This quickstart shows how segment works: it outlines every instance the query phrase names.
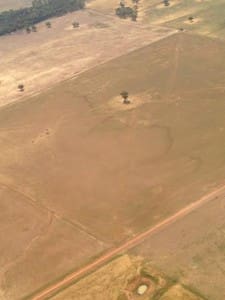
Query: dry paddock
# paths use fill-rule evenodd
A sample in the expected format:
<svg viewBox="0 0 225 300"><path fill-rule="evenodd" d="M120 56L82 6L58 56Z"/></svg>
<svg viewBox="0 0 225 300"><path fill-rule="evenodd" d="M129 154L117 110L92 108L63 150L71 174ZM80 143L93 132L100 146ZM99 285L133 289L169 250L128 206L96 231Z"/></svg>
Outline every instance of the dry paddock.
<svg viewBox="0 0 225 300"><path fill-rule="evenodd" d="M80 73L86 70L110 60L142 47L176 32L174 29L170 29L133 22L129 20L121 20L113 15L113 16L87 8L85 11L78 11L59 18L55 18L51 19L52 27L51 29L46 28L45 22L37 25L37 32L29 34L23 31L0 37L0 106L34 95L68 78L75 77ZM20 93L17 87L20 84L24 84L26 92ZM80 22L80 28L74 29L72 25L74 21Z"/></svg>
<svg viewBox="0 0 225 300"><path fill-rule="evenodd" d="M0 109L0 149L1 224L0 239L1 295L4 300L17 300L48 284L64 274L86 263L97 255L146 229L212 190L224 182L225 172L224 164L225 138L224 67L221 63L225 48L224 43L209 39L184 33L180 33L99 66L82 74L77 78L59 84L41 94L27 100ZM132 104L125 107L118 99L118 95L122 89L128 89Z"/></svg>

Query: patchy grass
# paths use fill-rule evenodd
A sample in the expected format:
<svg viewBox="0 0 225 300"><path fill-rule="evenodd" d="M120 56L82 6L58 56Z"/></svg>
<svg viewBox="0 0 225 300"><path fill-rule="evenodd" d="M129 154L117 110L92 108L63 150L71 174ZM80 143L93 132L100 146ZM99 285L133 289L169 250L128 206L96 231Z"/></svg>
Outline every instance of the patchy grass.
<svg viewBox="0 0 225 300"><path fill-rule="evenodd" d="M224 18L225 2L224 0L213 1L211 0L204 0L200 1L194 0L180 0L172 1L173 5L166 7L158 5L158 1L152 1L150 4L148 0L143 0L142 8L144 15L144 20L153 24L157 24L179 29L180 28L184 28L185 30L194 32L209 36L215 37L224 38L225 28ZM198 22L189 23L187 21L190 16L193 16Z"/></svg>

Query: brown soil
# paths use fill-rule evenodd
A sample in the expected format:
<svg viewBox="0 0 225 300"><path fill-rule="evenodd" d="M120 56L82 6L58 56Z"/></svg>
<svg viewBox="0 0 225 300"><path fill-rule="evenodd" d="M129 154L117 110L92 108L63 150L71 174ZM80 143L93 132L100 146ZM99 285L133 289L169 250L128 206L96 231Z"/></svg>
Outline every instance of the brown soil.
<svg viewBox="0 0 225 300"><path fill-rule="evenodd" d="M151 263L157 268L161 269L170 277L180 281L187 286L191 286L193 291L199 292L204 295L206 299L214 300L223 299L225 296L225 289L223 283L225 279L224 268L225 270L224 255L225 240L224 236L225 228L224 222L225 202L225 194L223 193L220 197L202 207L191 214L171 225L160 233L150 238L131 252L134 254L142 255L147 259L151 259ZM183 299L178 292L177 299Z"/></svg>
<svg viewBox="0 0 225 300"><path fill-rule="evenodd" d="M5 300L13 300L21 298L66 273L78 268L103 251L117 245L152 226L212 190L223 182L225 176L224 165L224 75L224 67L221 63L225 48L224 44L213 40L181 33L168 38L99 66L82 74L78 78L59 84L54 88L31 99L0 109L0 181L5 193L5 202L13 201L11 208L1 222L3 230L1 241L1 269L6 271L2 274L1 291ZM141 99L144 103L129 110L112 109L111 102L123 89L128 89L131 99ZM10 242L3 237L10 227ZM1 211L6 211L3 201ZM17 198L22 198L20 202L15 203Z"/></svg>
<svg viewBox="0 0 225 300"><path fill-rule="evenodd" d="M0 37L0 62L1 66L0 77L0 106L4 105L31 95L36 94L45 89L50 87L63 80L73 77L86 70L111 59L117 57L144 46L175 32L174 30L166 29L162 29L157 27L147 26L127 20L121 20L117 17L86 9L87 10L72 13L62 17L51 20L52 25L52 29L47 29L44 22L37 26L38 32L29 34L25 32L21 32L2 37ZM80 24L80 28L74 29L71 24L76 19ZM17 88L19 84L24 84L25 88L24 92L19 92ZM11 45L16 45L16 52L14 47Z"/></svg>

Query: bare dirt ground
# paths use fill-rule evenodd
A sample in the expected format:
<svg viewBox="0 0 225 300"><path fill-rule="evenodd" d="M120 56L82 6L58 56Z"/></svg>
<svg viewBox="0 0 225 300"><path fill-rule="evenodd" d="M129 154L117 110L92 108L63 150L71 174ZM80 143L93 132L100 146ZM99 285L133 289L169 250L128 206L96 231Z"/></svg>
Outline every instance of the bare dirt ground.
<svg viewBox="0 0 225 300"><path fill-rule="evenodd" d="M212 192L203 196L203 197L199 199L178 211L174 214L169 217L158 223L154 226L143 232L138 234L132 238L120 245L112 249L103 255L102 255L93 261L79 269L69 274L57 282L49 286L42 290L33 297L32 300L42 300L50 297L50 296L58 293L76 281L87 275L103 265L109 262L117 256L126 251L133 248L144 240L151 237L153 235L174 223L178 220L183 218L187 215L199 209L206 204L222 196L224 196L225 192L225 184L224 186L219 187ZM146 279L145 283L148 287L150 283L151 288L149 290L150 293L154 291L153 285ZM156 280L156 284L157 282L160 280ZM137 283L135 279L136 285Z"/></svg>
<svg viewBox="0 0 225 300"><path fill-rule="evenodd" d="M0 279L1 283L0 300L11 299L21 299L21 296L26 294L34 284L33 278L44 283L58 277L61 272L67 272L74 264L86 262L86 257L94 255L98 253L104 249L104 245L100 243L90 235L74 224L72 224L62 217L35 204L31 198L16 190L6 186L0 183L1 211L1 222L0 239L1 243L0 250L1 256L0 263L1 267L0 272ZM47 273L42 270L48 266L47 262L50 257L54 265L48 269ZM14 285L9 284L13 281L18 283ZM65 255L61 258L62 249ZM26 277L29 269L30 276ZM57 250L60 244L61 251ZM73 253L77 253L75 258ZM19 265L19 270L16 269Z"/></svg>
<svg viewBox="0 0 225 300"><path fill-rule="evenodd" d="M6 200L22 197L20 206L13 205L2 220L1 228L11 228L10 234L20 246L15 247L1 235L1 269L6 270L2 275L0 289L4 300L15 300L20 299L71 271L78 268L103 251L115 246L154 225L223 183L225 177L224 162L224 130L225 90L224 75L225 71L221 61L224 56L225 43L198 36L180 33L101 65L84 73L72 80L58 84L53 88L26 101L0 108L0 181L5 190ZM112 106L112 102L123 89L127 89L133 102L133 109L120 109L119 102ZM0 211L5 213L4 205Z"/></svg>
<svg viewBox="0 0 225 300"><path fill-rule="evenodd" d="M192 287L192 290L201 291L207 299L213 300L224 299L225 295L225 286L224 288L225 272L224 254L225 244L225 224L224 220L225 206L225 198L224 195L205 205L200 209L173 224L160 233L150 238L131 253L141 255L150 260L154 266L164 271L169 276L187 285Z"/></svg>
<svg viewBox="0 0 225 300"><path fill-rule="evenodd" d="M0 106L39 92L65 79L75 76L81 72L113 58L117 57L174 33L176 31L159 27L132 22L128 20L123 21L114 16L108 16L93 10L87 9L84 11L75 12L60 18L51 19L52 29L47 29L44 23L39 25L37 33L28 34L25 32L16 33L8 36L0 37L0 62L1 66L0 75ZM80 28L76 29L72 29L72 22L75 20L80 22ZM19 92L17 88L18 84L25 84L25 93Z"/></svg>

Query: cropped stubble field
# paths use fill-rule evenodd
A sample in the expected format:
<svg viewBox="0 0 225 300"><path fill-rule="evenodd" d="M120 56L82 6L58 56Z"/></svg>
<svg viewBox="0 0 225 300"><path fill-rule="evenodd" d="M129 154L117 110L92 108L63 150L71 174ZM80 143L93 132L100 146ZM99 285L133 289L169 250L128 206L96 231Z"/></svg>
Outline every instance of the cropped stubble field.
<svg viewBox="0 0 225 300"><path fill-rule="evenodd" d="M175 30L137 23L126 20L120 20L119 18L99 12L88 9L81 11L77 11L58 18L51 19L52 29L47 29L44 22L37 25L37 32L28 34L24 31L20 31L6 36L0 37L0 106L38 93L64 80L75 76L84 71L109 60L142 47L176 32ZM17 88L19 84L24 84L25 88L25 93L20 93ZM80 23L80 28L73 29L72 24L75 20Z"/></svg>
<svg viewBox="0 0 225 300"><path fill-rule="evenodd" d="M137 254L146 259L150 260L152 265L164 271L169 276L175 280L189 286L192 290L205 296L207 300L213 300L224 299L225 295L225 289L224 285L225 277L225 264L224 260L225 242L225 223L224 219L225 207L225 193L194 212L166 228L156 235L149 238L143 243L131 251L133 255Z"/></svg>
<svg viewBox="0 0 225 300"><path fill-rule="evenodd" d="M140 14L145 22L152 24L164 26L178 29L182 28L190 32L218 38L224 39L225 35L224 10L225 12L225 0L170 0L171 5L166 7L163 5L162 1L156 0L142 0L140 7ZM195 17L194 22L189 22L188 19L191 16Z"/></svg>
<svg viewBox="0 0 225 300"><path fill-rule="evenodd" d="M202 37L184 33L180 33L99 66L82 74L77 78L60 84L26 101L2 108L0 112L0 179L3 195L11 205L5 214L1 221L2 235L1 254L1 292L5 300L20 299L24 296L45 285L73 268L77 268L106 249L116 245L151 226L213 189L224 182L225 121L224 120L225 70L220 58L225 56L225 43ZM117 97L122 89L128 89L132 103L125 107ZM4 232L10 230L11 242L3 238ZM17 246L12 248L12 240Z"/></svg>
<svg viewBox="0 0 225 300"><path fill-rule="evenodd" d="M74 284L49 299L56 300L103 300L107 299L114 300L163 300L205 300L180 285L176 284L161 272L151 266L150 262L138 256L121 255L100 268L95 272L83 278L78 283ZM142 282L149 283L147 293L142 296L138 295L136 289L140 284Z"/></svg>

